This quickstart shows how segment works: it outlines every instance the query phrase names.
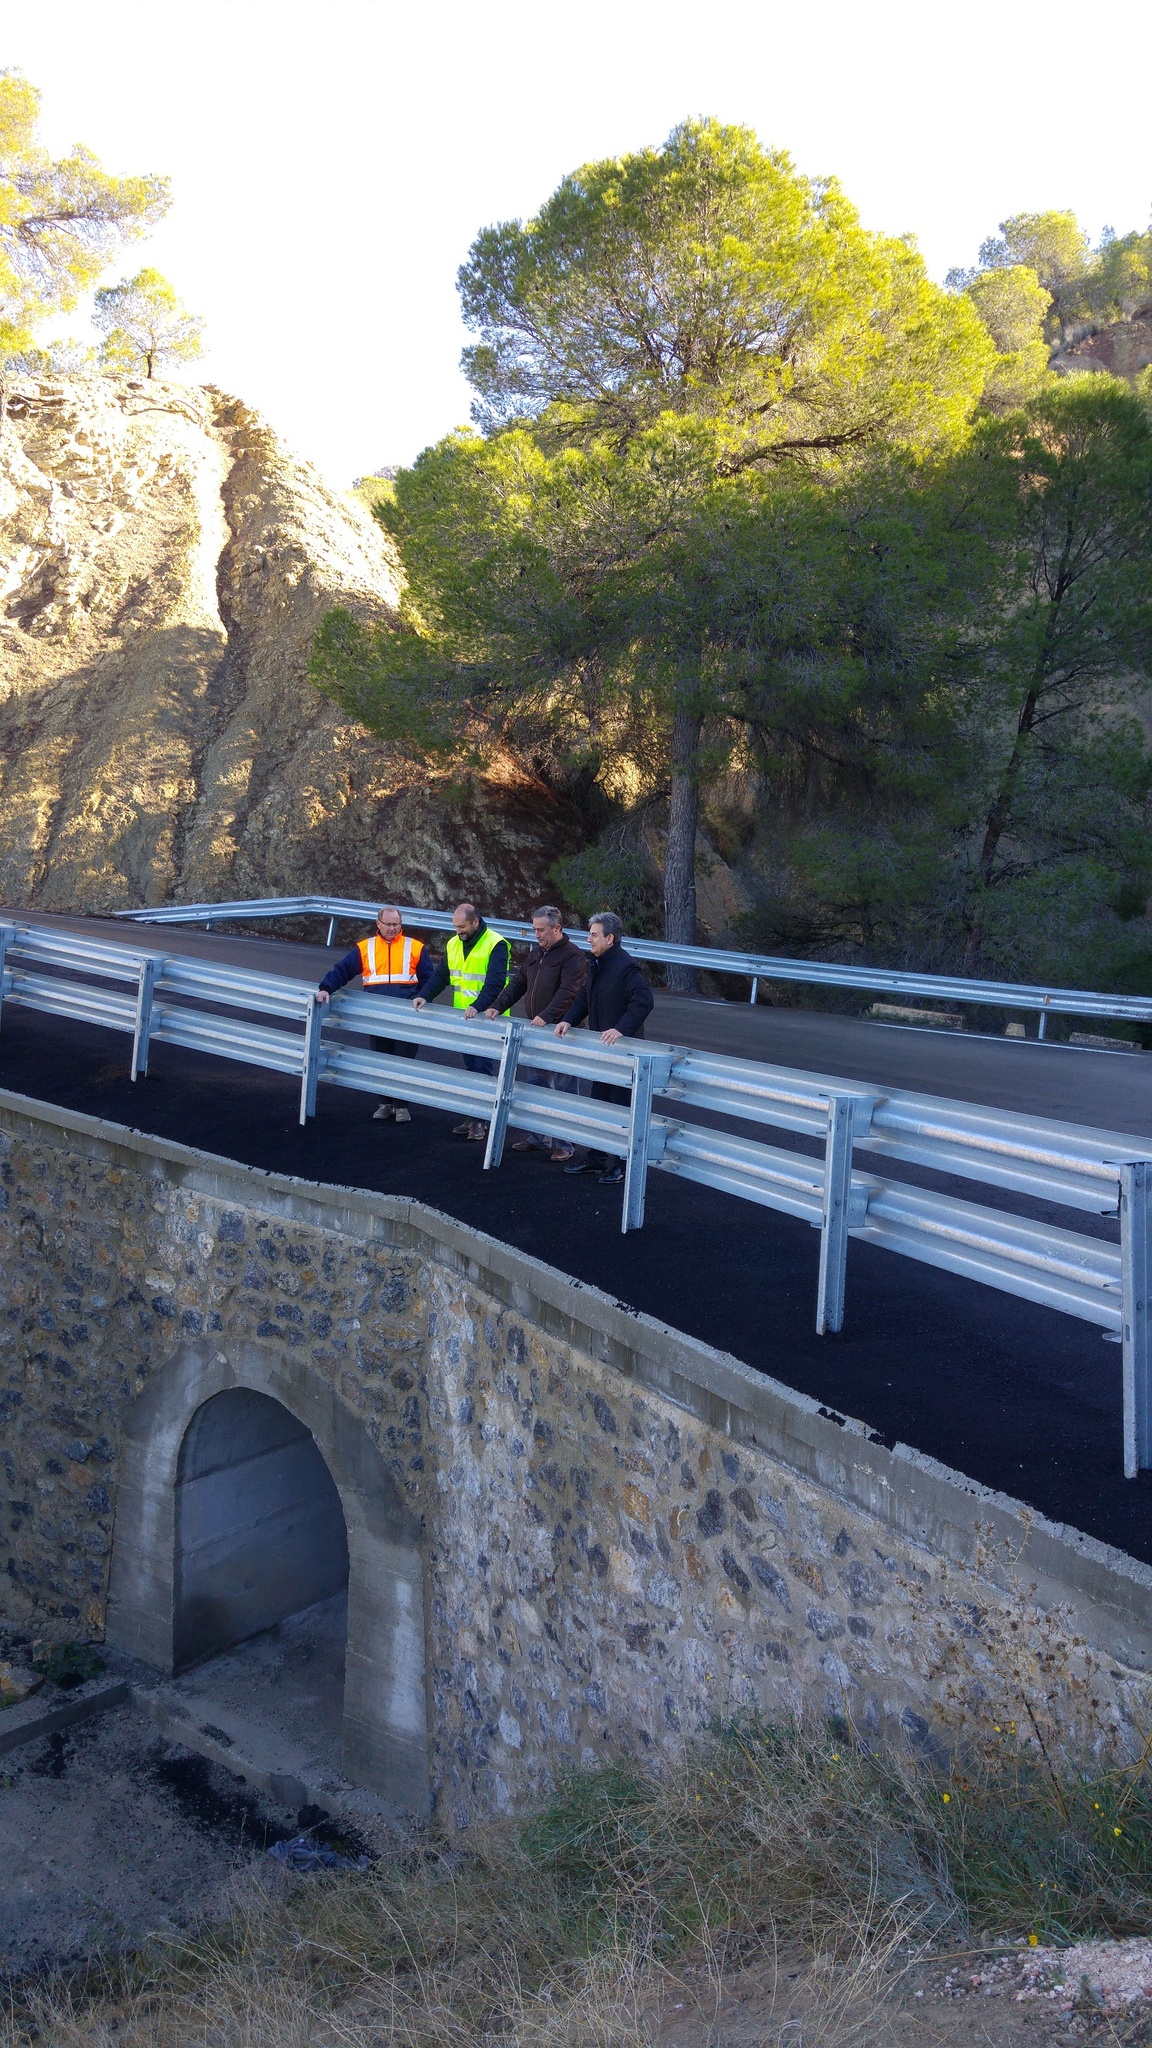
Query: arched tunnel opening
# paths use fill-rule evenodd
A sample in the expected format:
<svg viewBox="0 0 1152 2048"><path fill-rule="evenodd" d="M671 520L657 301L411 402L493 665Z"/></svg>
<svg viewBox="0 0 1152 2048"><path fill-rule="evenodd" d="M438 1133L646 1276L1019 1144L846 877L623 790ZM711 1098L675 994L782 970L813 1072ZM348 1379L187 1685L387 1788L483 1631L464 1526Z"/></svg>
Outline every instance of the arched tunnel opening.
<svg viewBox="0 0 1152 2048"><path fill-rule="evenodd" d="M360 1419L345 1412L319 1377L300 1370L281 1376L278 1361L258 1352L239 1386L229 1380L225 1358L181 1350L127 1414L110 1580L109 1641L167 1676L169 1688L155 1706L187 1724L190 1747L210 1739L219 1758L248 1756L254 1768L322 1787L343 1780L425 1814L430 1802L421 1529L398 1496L392 1475Z"/></svg>
<svg viewBox="0 0 1152 2048"><path fill-rule="evenodd" d="M217 1394L196 1411L183 1438L177 1470L175 1512L175 1598L173 1664L177 1672L196 1665L307 1610L346 1594L349 1567L347 1533L338 1490L312 1434L287 1408L271 1397L242 1387Z"/></svg>

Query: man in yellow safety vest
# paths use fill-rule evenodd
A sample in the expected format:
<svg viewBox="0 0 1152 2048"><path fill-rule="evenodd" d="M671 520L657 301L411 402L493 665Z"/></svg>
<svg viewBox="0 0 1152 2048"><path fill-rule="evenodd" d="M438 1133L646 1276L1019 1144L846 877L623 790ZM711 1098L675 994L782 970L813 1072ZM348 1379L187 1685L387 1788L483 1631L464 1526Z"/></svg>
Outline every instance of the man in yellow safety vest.
<svg viewBox="0 0 1152 2048"><path fill-rule="evenodd" d="M403 931L401 915L397 907L385 905L378 911L375 934L356 943L324 976L316 992L316 1002L326 1005L332 994L359 975L365 990L389 998L411 1001L416 1008L416 1000L429 986L435 971L432 959L420 941L407 936ZM418 1051L416 1042L373 1037L370 1042L374 1050L393 1056L415 1058ZM411 1122L408 1106L386 1097L375 1110L373 1120Z"/></svg>
<svg viewBox="0 0 1152 2048"><path fill-rule="evenodd" d="M447 943L445 961L436 968L427 987L416 996L413 1006L417 1011L451 984L454 1008L473 1019L495 1004L509 977L510 944L487 927L473 903L460 903L453 912L454 933ZM478 1141L487 1137L487 1121L468 1119L454 1128L454 1134ZM496 1072L496 1061L484 1056L464 1054L464 1064L470 1071L489 1074Z"/></svg>

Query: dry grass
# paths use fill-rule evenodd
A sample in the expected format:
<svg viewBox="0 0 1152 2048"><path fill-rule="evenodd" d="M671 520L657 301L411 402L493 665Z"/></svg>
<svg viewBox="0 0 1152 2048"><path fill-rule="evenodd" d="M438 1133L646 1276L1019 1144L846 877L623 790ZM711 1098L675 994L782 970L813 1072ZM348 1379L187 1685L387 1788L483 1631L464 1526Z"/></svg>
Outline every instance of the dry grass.
<svg viewBox="0 0 1152 2048"><path fill-rule="evenodd" d="M0 2027L0 2048L647 2048L667 2042L747 2041L760 2048L880 2048L902 1974L931 1944L1152 1931L1152 1815L1143 1772L1060 1773L1005 1731L946 1773L906 1759L873 1755L827 1729L750 1724L719 1729L661 1781L621 1767L572 1775L530 1825L413 1850L368 1872L292 1879L271 1868L238 1879L231 1916L185 1941L158 1942L141 1955L93 1966L84 1978L30 1990ZM753 1972L762 1986L753 2033L732 2033L725 2010L730 1981ZM696 2032L682 2034L688 1985Z"/></svg>

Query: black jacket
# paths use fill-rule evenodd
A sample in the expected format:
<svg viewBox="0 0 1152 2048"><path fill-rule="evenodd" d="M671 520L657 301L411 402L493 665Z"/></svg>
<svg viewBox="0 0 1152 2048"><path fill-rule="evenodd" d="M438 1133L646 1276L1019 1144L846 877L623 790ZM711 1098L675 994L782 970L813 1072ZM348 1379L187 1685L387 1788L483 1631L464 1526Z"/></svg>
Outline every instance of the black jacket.
<svg viewBox="0 0 1152 2048"><path fill-rule="evenodd" d="M608 951L589 960L584 988L569 1009L564 1020L573 1026L587 1020L589 1029L597 1033L613 1027L626 1036L643 1037L645 1019L654 1007L652 991L640 966L616 941Z"/></svg>
<svg viewBox="0 0 1152 2048"><path fill-rule="evenodd" d="M563 1017L580 990L585 977L586 957L566 936L545 950L534 944L524 961L517 967L495 1006L502 1012L510 1010L519 999L525 998L525 1013L530 1019L541 1015L546 1023L553 1024Z"/></svg>
<svg viewBox="0 0 1152 2048"><path fill-rule="evenodd" d="M492 949L484 981L473 1006L480 1012L495 1004L507 978L510 962L510 946L507 940L499 939ZM446 958L436 968L430 982L421 991L427 1001L431 1002L450 985L450 971ZM481 918L474 932L462 940L462 949L465 959L488 928Z"/></svg>

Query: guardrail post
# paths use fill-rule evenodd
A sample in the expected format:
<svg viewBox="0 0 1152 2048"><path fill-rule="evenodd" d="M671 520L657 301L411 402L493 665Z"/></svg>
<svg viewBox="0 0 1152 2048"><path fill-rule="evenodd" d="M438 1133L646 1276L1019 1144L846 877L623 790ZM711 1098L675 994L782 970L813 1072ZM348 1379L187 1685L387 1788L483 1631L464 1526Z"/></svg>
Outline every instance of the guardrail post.
<svg viewBox="0 0 1152 2048"><path fill-rule="evenodd" d="M497 1076L494 1102L483 1165L485 1170L501 1164L504 1141L524 1029L523 1020L509 1020Z"/></svg>
<svg viewBox="0 0 1152 2048"><path fill-rule="evenodd" d="M833 1095L829 1100L821 1226L816 1330L821 1335L840 1331L843 1321L856 1103L855 1097Z"/></svg>
<svg viewBox="0 0 1152 2048"><path fill-rule="evenodd" d="M150 1042L156 962L150 957L142 960L139 978L132 1052L131 1077L133 1082L147 1073Z"/></svg>
<svg viewBox="0 0 1152 2048"><path fill-rule="evenodd" d="M2 1013L4 986L6 952L11 942L16 937L16 927L9 925L0 925L0 1013Z"/></svg>
<svg viewBox="0 0 1152 2048"><path fill-rule="evenodd" d="M1149 1285L1152 1274L1152 1161L1138 1160L1122 1165L1120 1210L1122 1275L1123 1403L1124 1477L1132 1478L1152 1464L1152 1414L1150 1410L1150 1342Z"/></svg>
<svg viewBox="0 0 1152 2048"><path fill-rule="evenodd" d="M329 948L333 947L335 934L337 926L337 919L335 915L329 919L325 944Z"/></svg>
<svg viewBox="0 0 1152 2048"><path fill-rule="evenodd" d="M633 1074L621 1228L622 1232L642 1227L644 1221L647 1175L652 1156L652 1105L655 1092L666 1085L673 1062L665 1055L634 1048L632 1052ZM664 1144L662 1139L655 1156L661 1156Z"/></svg>
<svg viewBox="0 0 1152 2048"><path fill-rule="evenodd" d="M753 976L751 983L751 988L749 1000L752 1005L757 1004L758 992L758 986L759 976Z"/></svg>
<svg viewBox="0 0 1152 2048"><path fill-rule="evenodd" d="M321 1062L324 1009L311 993L307 1000L302 1057L301 1090L299 1121L302 1126L316 1113L317 1086Z"/></svg>

